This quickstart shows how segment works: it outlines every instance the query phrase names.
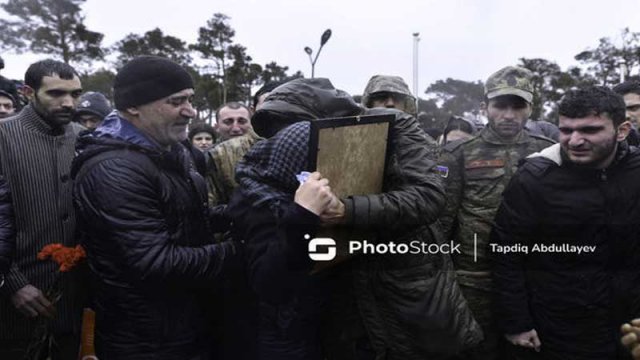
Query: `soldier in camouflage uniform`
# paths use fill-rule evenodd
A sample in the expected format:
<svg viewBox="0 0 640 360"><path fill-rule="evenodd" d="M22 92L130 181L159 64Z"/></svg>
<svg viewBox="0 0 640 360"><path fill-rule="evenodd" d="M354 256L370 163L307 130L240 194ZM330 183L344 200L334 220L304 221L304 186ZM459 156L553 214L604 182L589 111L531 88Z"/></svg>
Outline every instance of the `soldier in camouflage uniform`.
<svg viewBox="0 0 640 360"><path fill-rule="evenodd" d="M401 77L385 75L375 75L369 81L364 91L361 102L364 107L369 108L381 107L394 108L410 114L415 117L417 113L416 108L416 99L411 93L407 85Z"/></svg>
<svg viewBox="0 0 640 360"><path fill-rule="evenodd" d="M241 136L231 138L218 144L212 149L205 154L207 163L207 174L206 178L208 187L209 203L211 205L227 204L233 191L237 186L235 179L235 168L237 164L257 141L261 139L251 128L247 133Z"/></svg>
<svg viewBox="0 0 640 360"><path fill-rule="evenodd" d="M506 67L491 75L485 84L485 102L481 105L490 123L478 134L469 140L450 143L443 148L440 158L441 171L448 172L446 180L447 192L447 204L440 220L447 238L461 244L460 251L454 258L459 282L476 319L481 325L485 334L485 341L477 348L464 355L460 359L500 359L504 357L504 342L493 321L491 307L491 284L488 239L493 219L501 201L501 195L517 167L518 161L553 144L551 139L529 133L523 128L532 110L533 88L531 81L532 73L526 69L517 67Z"/></svg>
<svg viewBox="0 0 640 360"><path fill-rule="evenodd" d="M250 126L243 135L222 140L217 142L215 147L206 153L208 198L210 205L228 204L232 193L238 185L235 180L235 168L237 164L257 141L262 139ZM254 94L253 101L252 111L247 110L250 114L259 109L267 96L278 86L283 84L287 81L267 82Z"/></svg>
<svg viewBox="0 0 640 360"><path fill-rule="evenodd" d="M382 75L374 75L367 84L360 103L366 108L395 108L416 117L417 116L416 99L411 93L407 85L402 78L398 76ZM435 160L438 156L440 150L435 140L429 135L425 133L426 140L429 150L428 154L429 158Z"/></svg>

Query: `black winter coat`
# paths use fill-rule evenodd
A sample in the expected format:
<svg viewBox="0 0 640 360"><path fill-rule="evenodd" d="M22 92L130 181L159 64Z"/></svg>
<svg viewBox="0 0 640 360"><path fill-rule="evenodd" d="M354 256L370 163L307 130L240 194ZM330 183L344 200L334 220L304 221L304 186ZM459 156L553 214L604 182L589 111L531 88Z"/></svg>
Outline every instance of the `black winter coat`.
<svg viewBox="0 0 640 360"><path fill-rule="evenodd" d="M15 249L15 234L14 217L10 191L6 180L0 175L0 276L2 276L8 272ZM0 282L2 282L4 278L0 278Z"/></svg>
<svg viewBox="0 0 640 360"><path fill-rule="evenodd" d="M560 165L550 159L560 156L539 156L527 159L512 179L504 194L504 199L496 217L495 226L491 234L491 243L507 246L527 246L528 254L521 251L506 253L494 251L494 282L496 294L496 316L505 334L521 333L535 328L542 343L542 352L564 359L616 359L628 352L619 348L619 325L640 316L640 231L640 152L636 147L629 150L623 145L614 163L606 169L599 170L576 167L565 161ZM590 246L592 250L578 254L568 246ZM559 144L542 152L548 154L559 153ZM548 251L551 245L565 248L558 251Z"/></svg>
<svg viewBox="0 0 640 360"><path fill-rule="evenodd" d="M326 296L326 289L320 276L310 276L311 260L306 255L307 245L303 238L305 234L313 236L320 220L316 215L292 202L283 202L255 207L239 192L235 192L230 204L230 214L234 219L234 238L246 240L246 256L247 270L252 292L257 295L258 304L257 313L258 319L253 323L257 330L258 342L254 345L256 352L252 359L269 360L298 359L312 360L321 358L319 326L324 300ZM237 312L239 316L247 316L248 308Z"/></svg>
<svg viewBox="0 0 640 360"><path fill-rule="evenodd" d="M170 152L147 145L130 123L116 117L109 118L92 134L80 139L78 147L81 153L74 163L74 200L89 264L95 278L96 346L99 359L205 359L212 342L205 315L208 300L205 296L219 276L233 260L234 247L231 243L213 244L211 220L208 208L204 181L191 164L189 152L180 144L174 145ZM226 225L220 218L217 225Z"/></svg>

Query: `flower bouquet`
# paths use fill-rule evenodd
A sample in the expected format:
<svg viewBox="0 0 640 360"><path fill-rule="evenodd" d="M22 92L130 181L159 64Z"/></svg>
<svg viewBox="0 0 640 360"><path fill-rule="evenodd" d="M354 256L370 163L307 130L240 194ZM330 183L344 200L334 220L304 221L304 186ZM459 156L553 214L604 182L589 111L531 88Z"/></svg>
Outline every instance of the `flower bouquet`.
<svg viewBox="0 0 640 360"><path fill-rule="evenodd" d="M46 292L45 295L50 302L55 305L61 298L63 293L62 284L62 280L63 274L72 270L86 258L86 253L81 245L70 247L63 246L62 244L57 243L47 245L38 253L37 258L42 261L50 259L57 263L59 268L54 281L51 286ZM50 359L51 348L55 345L52 330L52 320L44 317L39 317L31 340L27 348L24 360L46 360Z"/></svg>

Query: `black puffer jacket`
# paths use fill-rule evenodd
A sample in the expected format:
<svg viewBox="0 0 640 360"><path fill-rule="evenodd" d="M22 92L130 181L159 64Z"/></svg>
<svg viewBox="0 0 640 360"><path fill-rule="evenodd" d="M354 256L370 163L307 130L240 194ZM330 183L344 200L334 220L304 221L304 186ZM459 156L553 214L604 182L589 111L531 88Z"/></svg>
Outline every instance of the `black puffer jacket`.
<svg viewBox="0 0 640 360"><path fill-rule="evenodd" d="M322 317L326 324L324 338L325 356L330 359L350 359L357 342L368 341L379 359L408 359L443 358L481 340L480 331L457 285L449 256L442 254L429 255L367 255L358 257L326 274L328 308ZM401 111L383 108L366 110L366 114L394 114L396 119L391 124L389 148L382 193L344 198L348 224L355 228L373 231L376 242L410 243L414 241L430 243L444 241L433 226L444 204L445 196L439 176L434 172L435 164L429 157L429 137L420 129L415 118ZM274 134L285 126L298 121L361 114L363 110L325 79L299 79L278 87L256 114L259 128L268 129L262 134ZM250 270L260 281L252 285L260 294L284 305L297 296L305 296L315 279L298 277L299 282L288 287L282 280L291 276L283 273L266 278L260 275L274 270L287 271L278 259L285 253L296 252L279 241L271 244L270 250L250 255ZM292 288L305 289L304 293L290 293ZM265 183L271 186L283 186L270 180ZM268 243L262 239L257 240L268 249ZM239 206L245 202L232 202L231 206ZM307 253L299 253L299 257L306 258ZM253 149L244 159L250 159ZM246 213L234 208L235 213ZM281 293L268 290L280 289Z"/></svg>
<svg viewBox="0 0 640 360"><path fill-rule="evenodd" d="M0 174L0 276L2 276L8 272L15 249L15 238L14 217L10 191L6 180ZM3 278L0 278L1 283Z"/></svg>
<svg viewBox="0 0 640 360"><path fill-rule="evenodd" d="M579 359L618 359L628 351L619 349L619 325L640 316L640 240L640 187L636 184L640 174L640 150L621 143L616 159L608 168L599 170L575 166L565 160L557 144L527 159L512 179L504 194L491 236L491 242L518 250L508 253L495 251L493 273L497 304L497 317L505 334L515 334L535 329L542 343L542 351L546 358ZM592 249L581 253L571 250L570 246L588 247Z"/></svg>
<svg viewBox="0 0 640 360"><path fill-rule="evenodd" d="M174 145L171 151L162 151L124 119L112 115L93 133L79 139L78 149L81 153L74 162L74 201L90 266L95 278L96 346L99 359L200 359L206 356L212 340L208 332L205 314L204 294L233 260L234 247L232 243L212 244L212 228L207 207L205 182L191 164L189 154L181 144Z"/></svg>

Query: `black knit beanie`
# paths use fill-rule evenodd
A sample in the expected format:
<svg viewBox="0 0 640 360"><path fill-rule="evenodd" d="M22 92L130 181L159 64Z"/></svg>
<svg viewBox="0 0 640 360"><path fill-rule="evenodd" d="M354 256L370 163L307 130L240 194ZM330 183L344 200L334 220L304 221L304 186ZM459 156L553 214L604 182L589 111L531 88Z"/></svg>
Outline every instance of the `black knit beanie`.
<svg viewBox="0 0 640 360"><path fill-rule="evenodd" d="M193 80L188 72L180 65L166 58L155 56L139 56L126 63L118 72L114 81L114 103L117 110L126 110L127 108L147 104L185 89L194 88Z"/></svg>

